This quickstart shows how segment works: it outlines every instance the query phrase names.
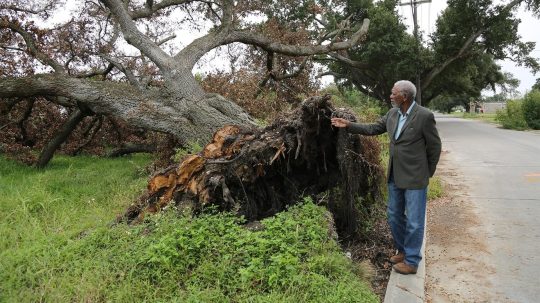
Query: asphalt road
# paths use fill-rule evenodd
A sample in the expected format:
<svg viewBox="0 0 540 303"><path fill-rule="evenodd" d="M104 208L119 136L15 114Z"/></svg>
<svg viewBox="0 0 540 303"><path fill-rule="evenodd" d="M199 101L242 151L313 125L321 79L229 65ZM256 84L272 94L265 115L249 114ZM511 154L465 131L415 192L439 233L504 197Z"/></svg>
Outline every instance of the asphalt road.
<svg viewBox="0 0 540 303"><path fill-rule="evenodd" d="M492 295L488 302L540 302L540 283L538 279L540 272L540 132L522 132L502 129L488 123L442 116L436 116L437 124L443 143L443 150L448 151L448 163L464 175L468 188L465 194L476 210L483 233L478 233L479 241L485 242L487 252L485 262L489 268L489 291Z"/></svg>

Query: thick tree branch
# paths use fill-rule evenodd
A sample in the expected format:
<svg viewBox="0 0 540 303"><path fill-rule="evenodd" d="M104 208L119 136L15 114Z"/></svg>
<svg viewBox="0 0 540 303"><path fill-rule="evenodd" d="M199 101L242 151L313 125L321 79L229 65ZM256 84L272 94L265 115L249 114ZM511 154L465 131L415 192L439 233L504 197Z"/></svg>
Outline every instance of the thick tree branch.
<svg viewBox="0 0 540 303"><path fill-rule="evenodd" d="M4 10L2 9L9 10L33 14L37 14L46 13L49 8L50 5L48 5L42 8L38 9L34 9L21 7L16 5L8 5L0 4L0 10Z"/></svg>
<svg viewBox="0 0 540 303"><path fill-rule="evenodd" d="M350 58L346 57L334 52L335 53L329 53L328 55L335 59L352 67L360 69L366 69L370 67L370 64L363 62L352 60Z"/></svg>
<svg viewBox="0 0 540 303"><path fill-rule="evenodd" d="M30 33L25 30L18 24L8 21L5 17L0 20L0 28L7 28L19 34L24 40L28 49L28 53L37 59L42 63L51 67L58 73L65 73L64 67L55 60L39 50L33 37Z"/></svg>
<svg viewBox="0 0 540 303"><path fill-rule="evenodd" d="M43 95L43 96L47 101L66 107L72 107L76 106L76 102L75 102L71 99L62 96L50 95ZM39 96L39 94L35 95L38 96Z"/></svg>
<svg viewBox="0 0 540 303"><path fill-rule="evenodd" d="M219 46L237 42L257 46L268 52L273 52L291 56L308 56L316 54L322 54L345 49L358 45L367 34L369 23L369 19L365 19L360 29L352 35L350 39L346 41L325 45L290 45L277 42L258 33L246 31L230 31L224 30L216 32L212 32L202 37L195 40L181 51L174 57L177 62L177 66L182 67L190 71L198 60L209 51Z"/></svg>
<svg viewBox="0 0 540 303"><path fill-rule="evenodd" d="M149 17L158 11L168 7L195 2L194 0L164 0L157 3L152 3L155 1L147 1L145 7L134 11L130 12L129 13L132 19L137 19Z"/></svg>
<svg viewBox="0 0 540 303"><path fill-rule="evenodd" d="M422 82L422 91L426 90L429 85L431 84L432 80L448 67L452 63L456 60L464 56L469 49L476 40L481 34L485 32L485 29L481 29L471 35L465 42L460 49L456 54L446 59L444 62L430 70L427 75L423 77Z"/></svg>
<svg viewBox="0 0 540 303"><path fill-rule="evenodd" d="M502 12L508 12L513 9L517 6L518 6L522 3L527 1L521 0L513 0L505 6L503 7Z"/></svg>
<svg viewBox="0 0 540 303"><path fill-rule="evenodd" d="M143 89L141 85L131 70L127 69L119 62L115 59L109 56L105 55L100 56L109 62L115 67L123 73L125 74L130 84L139 89Z"/></svg>
<svg viewBox="0 0 540 303"><path fill-rule="evenodd" d="M173 34L169 36L158 41L156 44L159 46L177 37L176 34Z"/></svg>
<svg viewBox="0 0 540 303"><path fill-rule="evenodd" d="M320 73L315 77L319 78L325 76L333 76L338 79L342 79L347 78L346 75L331 71L327 71L325 72Z"/></svg>
<svg viewBox="0 0 540 303"><path fill-rule="evenodd" d="M165 75L171 71L170 62L171 64L171 57L165 52L154 42L147 36L140 32L123 4L120 0L99 0L102 2L108 7L120 25L123 34L126 41L137 48L158 66Z"/></svg>
<svg viewBox="0 0 540 303"><path fill-rule="evenodd" d="M74 112L70 115L66 122L58 129L54 136L47 144L43 149L36 164L36 168L41 168L45 167L52 158L55 151L59 148L61 144L65 142L69 136L86 115L86 113L77 107Z"/></svg>
<svg viewBox="0 0 540 303"><path fill-rule="evenodd" d="M237 105L216 94L206 94L197 99L180 97L166 88L152 89L141 91L128 84L106 81L95 81L70 77L57 74L43 74L21 78L6 78L0 79L0 98L48 96L63 97L71 99L88 108L94 113L121 118L131 125L160 132L172 134L179 139L188 141L207 140L212 133L224 125L231 124L254 126L254 122L244 110Z"/></svg>
<svg viewBox="0 0 540 303"><path fill-rule="evenodd" d="M80 103L86 106L96 113L101 114L108 114L121 117L136 115L140 112L145 112L144 106L155 107L159 107L159 93L155 94L148 93L147 95L127 84L102 81L95 81L52 74L42 74L20 78L6 78L0 79L0 98L9 98L14 97L25 98L43 96L47 97L50 101L55 102L59 99L67 98Z"/></svg>
<svg viewBox="0 0 540 303"><path fill-rule="evenodd" d="M223 43L241 42L247 44L258 46L267 51L271 51L282 54L292 56L305 56L328 53L335 51L347 49L352 47L358 45L367 34L369 23L369 19L365 19L360 29L352 35L348 41L338 42L326 45L316 45L306 46L288 45L276 42L268 38L256 33L244 31L235 31L228 35L227 40Z"/></svg>
<svg viewBox="0 0 540 303"><path fill-rule="evenodd" d="M88 72L83 74L75 75L75 77L80 78L89 78L97 76L105 76L112 71L112 70L115 66L111 63L109 63L107 67L104 69Z"/></svg>
<svg viewBox="0 0 540 303"><path fill-rule="evenodd" d="M464 56L468 50L472 47L473 43L485 32L489 29L489 26L484 26L486 27L481 28L469 36L460 49L456 54L448 58L442 63L429 71L427 75L423 77L422 81L421 90L424 92L436 76L437 76L448 67L451 63L460 58ZM522 0L514 0L502 8L500 14L507 13L514 8L519 5L524 1Z"/></svg>
<svg viewBox="0 0 540 303"><path fill-rule="evenodd" d="M191 43L175 55L174 58L178 67L187 71L191 72L192 68L201 57L211 50L219 46L227 44L225 41L226 35L223 30L218 32L211 32L204 36L196 39Z"/></svg>
<svg viewBox="0 0 540 303"><path fill-rule="evenodd" d="M350 19L351 19L353 15L349 15L346 19L342 20L338 25L337 29L331 32L327 33L322 37L324 40L331 39L331 43L334 43L341 35L342 34L347 31L350 30Z"/></svg>
<svg viewBox="0 0 540 303"><path fill-rule="evenodd" d="M234 1L230 0L222 0L223 15L221 19L222 24L220 25L224 28L229 28L232 26L234 17Z"/></svg>

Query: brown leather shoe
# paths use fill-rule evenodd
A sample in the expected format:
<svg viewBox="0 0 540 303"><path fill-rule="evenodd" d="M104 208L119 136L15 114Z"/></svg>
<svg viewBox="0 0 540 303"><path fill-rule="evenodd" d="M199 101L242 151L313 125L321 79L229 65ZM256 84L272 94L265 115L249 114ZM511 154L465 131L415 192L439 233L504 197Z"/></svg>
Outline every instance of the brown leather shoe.
<svg viewBox="0 0 540 303"><path fill-rule="evenodd" d="M396 264L404 261L405 258L405 254L402 252L398 252L398 254L391 257L390 257L389 261L393 264Z"/></svg>
<svg viewBox="0 0 540 303"><path fill-rule="evenodd" d="M403 262L401 262L394 265L393 268L395 271L401 274L407 275L408 274L416 274L418 268L411 265L409 265Z"/></svg>

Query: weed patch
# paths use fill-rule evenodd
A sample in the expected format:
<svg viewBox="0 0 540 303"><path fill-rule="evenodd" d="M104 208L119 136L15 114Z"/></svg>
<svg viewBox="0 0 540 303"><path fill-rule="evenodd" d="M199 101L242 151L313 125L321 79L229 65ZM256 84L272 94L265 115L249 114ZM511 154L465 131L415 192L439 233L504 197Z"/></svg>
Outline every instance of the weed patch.
<svg viewBox="0 0 540 303"><path fill-rule="evenodd" d="M187 216L179 217L174 208L149 217L142 224L131 226L122 224L110 227L110 223L130 202L147 180L140 168L151 160L143 156L117 159L77 158L55 157L50 168L40 171L0 158L0 212L5 219L0 224L2 234L0 260L0 301L39 302L103 301L122 302L281 302L288 301L311 302L378 302L377 298L360 276L361 271L343 253L331 231L327 211L308 200L260 223L260 227L253 231L245 226L243 220L228 213L209 212L195 218Z"/></svg>

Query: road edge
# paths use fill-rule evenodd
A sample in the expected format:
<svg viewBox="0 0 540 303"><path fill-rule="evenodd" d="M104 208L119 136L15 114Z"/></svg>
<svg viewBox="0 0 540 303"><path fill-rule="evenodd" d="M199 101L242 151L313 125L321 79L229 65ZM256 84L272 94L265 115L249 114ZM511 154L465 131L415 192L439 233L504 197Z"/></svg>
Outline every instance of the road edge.
<svg viewBox="0 0 540 303"><path fill-rule="evenodd" d="M403 275L392 270L385 294L384 303L423 303L425 299L425 278L426 274L425 267L425 247L426 241L427 221L424 230L424 237L421 252L423 257L419 265L416 275ZM427 213L425 218L427 219Z"/></svg>

